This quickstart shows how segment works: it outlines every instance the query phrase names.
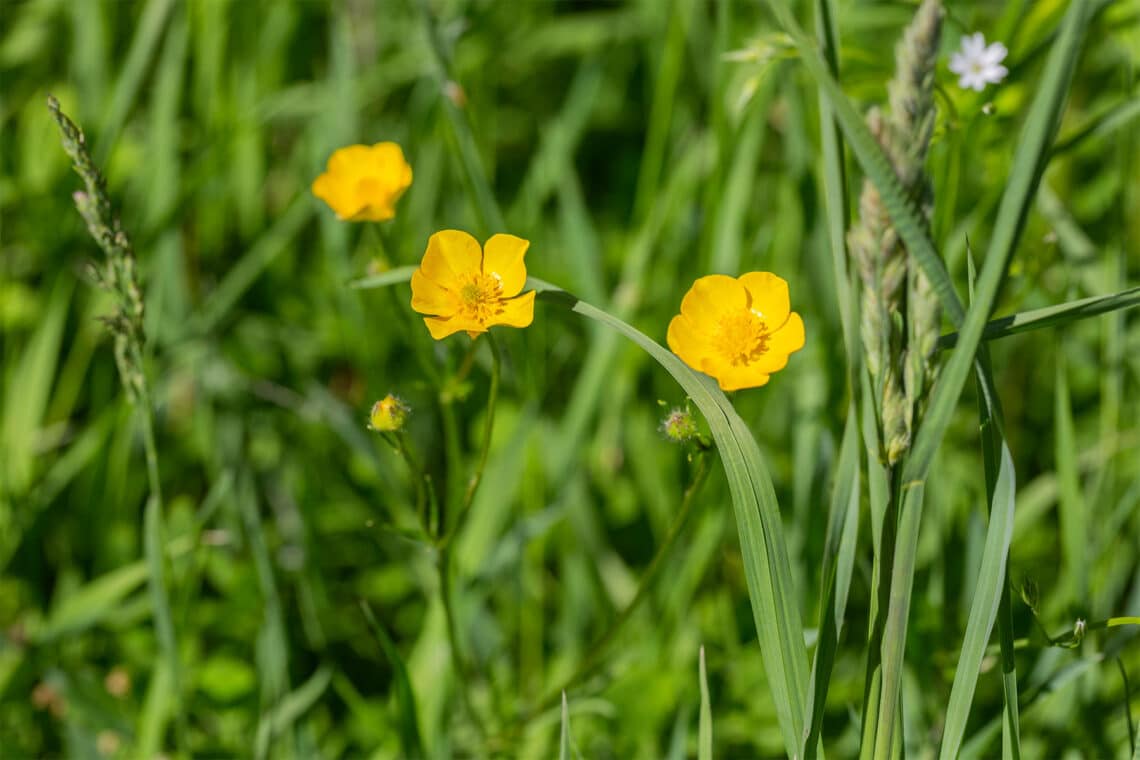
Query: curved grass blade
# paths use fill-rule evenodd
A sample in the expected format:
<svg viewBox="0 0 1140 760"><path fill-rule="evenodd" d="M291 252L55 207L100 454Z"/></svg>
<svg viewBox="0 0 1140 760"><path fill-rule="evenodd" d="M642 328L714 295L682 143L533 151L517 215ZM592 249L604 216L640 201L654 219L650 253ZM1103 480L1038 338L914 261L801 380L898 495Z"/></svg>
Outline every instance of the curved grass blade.
<svg viewBox="0 0 1140 760"><path fill-rule="evenodd" d="M804 729L804 707L808 692L808 667L800 615L775 491L757 443L738 413L712 380L693 371L675 355L627 323L549 283L533 277L526 284L538 292L543 301L555 303L617 331L646 351L676 380L704 416L719 450L730 489L753 615L763 660L788 755L797 755Z"/></svg>
<svg viewBox="0 0 1140 760"><path fill-rule="evenodd" d="M1096 296L1018 313L988 322L982 332L982 340L989 341L1028 331L1063 325L1079 320L1140 305L1140 285L1110 295ZM942 335L938 344L940 349L956 346L958 339L958 332Z"/></svg>

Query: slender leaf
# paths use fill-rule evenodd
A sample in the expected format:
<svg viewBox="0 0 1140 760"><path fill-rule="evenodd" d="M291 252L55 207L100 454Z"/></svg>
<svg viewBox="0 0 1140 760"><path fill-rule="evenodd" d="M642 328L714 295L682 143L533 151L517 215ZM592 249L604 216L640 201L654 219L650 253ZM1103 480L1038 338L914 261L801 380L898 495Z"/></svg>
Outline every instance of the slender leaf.
<svg viewBox="0 0 1140 760"><path fill-rule="evenodd" d="M411 760L416 760L424 756L415 697L405 661L387 631L376 619L371 608L366 601L360 600L360 607L370 628L376 637L386 658L393 669L394 688L399 718L400 739L403 756Z"/></svg>
<svg viewBox="0 0 1140 760"><path fill-rule="evenodd" d="M571 748L569 716L567 697L564 690L561 696L561 724L559 750L559 760L571 760Z"/></svg>
<svg viewBox="0 0 1140 760"><path fill-rule="evenodd" d="M1140 285L1109 295L1091 297L1019 313L993 320L987 323L982 334L982 339L988 341L1034 330L1063 325L1079 320L1140 305ZM939 339L939 348L948 348L957 344L958 336L957 332L944 335Z"/></svg>
<svg viewBox="0 0 1140 760"><path fill-rule="evenodd" d="M255 751L258 756L263 756L268 751L272 739L286 731L319 700L332 680L333 670L328 666L319 668L305 683L285 696L260 720L255 738Z"/></svg>
<svg viewBox="0 0 1140 760"><path fill-rule="evenodd" d="M806 721L809 730L800 754L806 759L815 757L819 743L826 700L845 612L858 530L860 491L860 451L858 415L853 402L849 406L832 493L821 576L819 636L809 683L812 701L806 706Z"/></svg>
<svg viewBox="0 0 1140 760"><path fill-rule="evenodd" d="M999 610L1001 591L1005 584L1005 574L1012 532L1015 498L1015 479L1012 460L1009 450L1003 443L1000 449L1000 461L992 494L989 528L987 532L978 585L975 592L947 709L940 758L956 758L960 750L983 656Z"/></svg>
<svg viewBox="0 0 1140 760"><path fill-rule="evenodd" d="M698 733L698 760L712 760L713 754L712 749L713 743L711 702L708 685L706 665L705 648L701 645L699 652L700 707Z"/></svg>

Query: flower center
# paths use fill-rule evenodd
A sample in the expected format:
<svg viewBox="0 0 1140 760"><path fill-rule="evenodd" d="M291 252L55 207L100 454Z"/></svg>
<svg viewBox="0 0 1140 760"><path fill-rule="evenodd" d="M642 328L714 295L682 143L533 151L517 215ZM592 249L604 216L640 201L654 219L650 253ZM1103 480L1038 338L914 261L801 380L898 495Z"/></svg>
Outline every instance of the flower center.
<svg viewBox="0 0 1140 760"><path fill-rule="evenodd" d="M461 308L463 315L476 321L483 322L502 311L501 294L501 282L497 276L481 273L475 273L468 276L459 289Z"/></svg>
<svg viewBox="0 0 1140 760"><path fill-rule="evenodd" d="M723 317L712 337L712 346L723 358L735 366L747 364L758 359L766 352L769 335L768 329L760 314L751 310L742 310Z"/></svg>

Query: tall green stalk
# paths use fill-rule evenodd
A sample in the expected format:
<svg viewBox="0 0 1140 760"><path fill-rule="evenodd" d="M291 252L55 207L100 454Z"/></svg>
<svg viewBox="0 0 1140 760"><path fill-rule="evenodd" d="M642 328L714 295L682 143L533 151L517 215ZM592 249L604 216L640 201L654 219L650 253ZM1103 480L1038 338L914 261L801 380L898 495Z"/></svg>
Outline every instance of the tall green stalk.
<svg viewBox="0 0 1140 760"><path fill-rule="evenodd" d="M85 190L74 193L73 198L91 236L105 253L105 260L90 264L90 271L97 285L112 294L115 306L113 314L102 318L114 340L114 352L121 382L128 399L138 412L141 425L149 491L143 522L144 551L149 575L149 588L157 637L171 676L179 748L185 749L185 718L180 706L182 695L182 679L176 632L173 623L165 569L165 535L163 502L154 421L154 409L144 365L144 303L132 246L116 215L106 188L106 180L92 158L83 132L61 110L57 100L49 95L47 106L61 133L63 147L85 185Z"/></svg>

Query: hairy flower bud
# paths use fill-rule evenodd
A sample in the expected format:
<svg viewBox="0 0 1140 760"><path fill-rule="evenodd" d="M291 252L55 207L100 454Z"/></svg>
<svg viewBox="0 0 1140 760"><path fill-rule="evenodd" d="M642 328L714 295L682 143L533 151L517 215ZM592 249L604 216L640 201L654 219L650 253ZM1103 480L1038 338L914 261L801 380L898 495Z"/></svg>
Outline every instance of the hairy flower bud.
<svg viewBox="0 0 1140 760"><path fill-rule="evenodd" d="M397 432L403 428L411 412L410 408L403 400L389 393L385 398L376 402L372 407L369 418L369 428L378 432Z"/></svg>

